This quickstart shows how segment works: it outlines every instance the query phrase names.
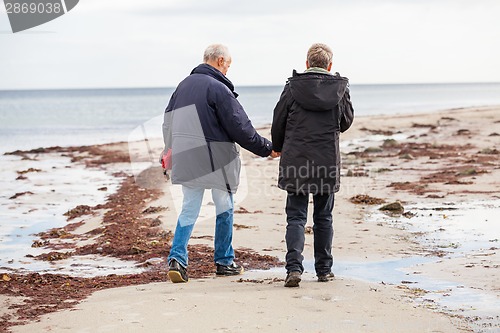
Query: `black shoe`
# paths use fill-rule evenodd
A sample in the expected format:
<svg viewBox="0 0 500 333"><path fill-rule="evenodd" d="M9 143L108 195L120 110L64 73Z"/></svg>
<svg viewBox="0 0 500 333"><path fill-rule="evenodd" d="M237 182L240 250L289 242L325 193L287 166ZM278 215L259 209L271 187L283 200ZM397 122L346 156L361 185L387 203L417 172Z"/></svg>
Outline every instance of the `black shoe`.
<svg viewBox="0 0 500 333"><path fill-rule="evenodd" d="M179 263L174 259L172 259L169 263L169 269L168 276L173 283L183 283L188 282L188 276L186 268L185 268Z"/></svg>
<svg viewBox="0 0 500 333"><path fill-rule="evenodd" d="M240 266L233 262L232 264L228 265L226 265L216 264L216 275L221 276L228 276L239 275L243 273L244 271L243 267Z"/></svg>
<svg viewBox="0 0 500 333"><path fill-rule="evenodd" d="M333 280L335 276L334 277L334 273L330 272L326 274L318 274L317 276L318 278L318 282L327 282Z"/></svg>
<svg viewBox="0 0 500 333"><path fill-rule="evenodd" d="M287 287L299 287L299 284L301 280L301 273L298 271L292 271L287 274L287 277L286 277L284 286Z"/></svg>

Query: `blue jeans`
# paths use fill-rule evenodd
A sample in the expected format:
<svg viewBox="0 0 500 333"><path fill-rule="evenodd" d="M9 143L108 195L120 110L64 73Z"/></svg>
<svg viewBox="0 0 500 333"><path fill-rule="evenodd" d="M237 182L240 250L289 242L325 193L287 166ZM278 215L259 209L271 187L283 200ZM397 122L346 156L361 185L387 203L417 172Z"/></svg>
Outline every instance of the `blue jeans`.
<svg viewBox="0 0 500 333"><path fill-rule="evenodd" d="M178 218L173 241L168 260L174 259L184 267L188 267L188 250L187 248L190 237L201 208L202 201L205 190L202 188L193 188L182 185L183 195L183 201L182 210ZM214 259L215 263L223 265L231 265L234 259L234 251L232 245L233 221L233 212L234 208L233 199L233 195L229 192L216 189L212 189L212 196L216 209L216 220L214 244Z"/></svg>

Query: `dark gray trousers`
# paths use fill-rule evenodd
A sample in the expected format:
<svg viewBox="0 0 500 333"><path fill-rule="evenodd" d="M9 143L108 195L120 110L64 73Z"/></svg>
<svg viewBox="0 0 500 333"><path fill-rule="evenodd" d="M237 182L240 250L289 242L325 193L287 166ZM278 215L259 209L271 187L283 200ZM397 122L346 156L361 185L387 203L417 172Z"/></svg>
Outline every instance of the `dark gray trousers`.
<svg viewBox="0 0 500 333"><path fill-rule="evenodd" d="M334 232L333 227L332 212L334 204L334 194L322 194L313 195L313 201L314 205L313 220L315 270L317 275L323 275L329 273L333 265L332 246ZM307 220L307 214L309 199L309 195L305 194L297 194L288 192L286 206L287 222L286 235L285 237L287 246L286 263L286 268L287 272L296 271L303 272L304 270L302 263L305 238L305 227Z"/></svg>

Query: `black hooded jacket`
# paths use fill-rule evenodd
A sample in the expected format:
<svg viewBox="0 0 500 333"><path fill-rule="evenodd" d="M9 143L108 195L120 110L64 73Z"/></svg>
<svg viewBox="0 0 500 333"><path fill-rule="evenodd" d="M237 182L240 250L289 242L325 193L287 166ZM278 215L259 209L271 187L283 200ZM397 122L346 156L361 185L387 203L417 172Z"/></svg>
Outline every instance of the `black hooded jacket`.
<svg viewBox="0 0 500 333"><path fill-rule="evenodd" d="M273 149L281 154L278 184L280 188L289 192L298 193L327 194L337 192L340 186L340 168L339 133L345 131L351 126L354 116L354 112L350 99L348 87L348 79L335 74L312 71L298 74L294 69L293 76L288 81L274 110L272 133Z"/></svg>

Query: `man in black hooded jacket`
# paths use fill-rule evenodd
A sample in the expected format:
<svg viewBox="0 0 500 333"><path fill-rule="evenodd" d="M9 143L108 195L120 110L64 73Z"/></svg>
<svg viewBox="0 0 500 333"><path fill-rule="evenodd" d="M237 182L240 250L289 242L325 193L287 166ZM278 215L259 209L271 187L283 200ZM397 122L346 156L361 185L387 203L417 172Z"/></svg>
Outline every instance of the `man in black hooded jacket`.
<svg viewBox="0 0 500 333"><path fill-rule="evenodd" d="M285 287L298 287L304 269L302 263L305 237L304 232L307 216L309 194L313 195L314 208L313 219L315 269L319 282L325 282L334 277L332 272L333 260L332 252L333 230L332 212L334 204L334 193L340 189L340 166L339 133L345 131L351 126L354 115L348 88L348 79L336 74L330 74L333 54L331 50L326 44L313 44L308 51L306 64L307 70L303 73L298 73L294 70L293 75L288 81L274 110L272 133L273 149L277 152L281 152L278 186L287 192L286 212L287 216L286 242L287 246L286 263L287 276L285 282Z"/></svg>

